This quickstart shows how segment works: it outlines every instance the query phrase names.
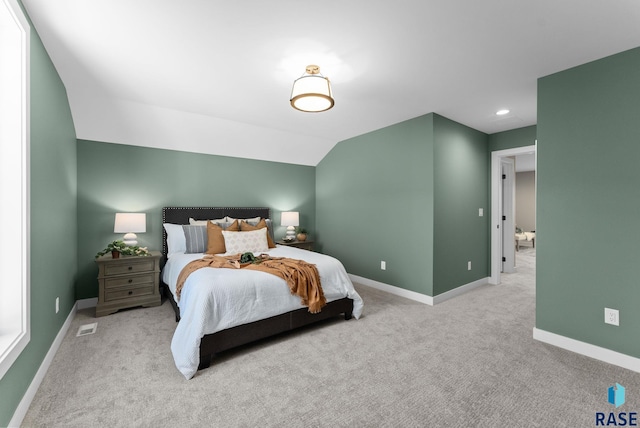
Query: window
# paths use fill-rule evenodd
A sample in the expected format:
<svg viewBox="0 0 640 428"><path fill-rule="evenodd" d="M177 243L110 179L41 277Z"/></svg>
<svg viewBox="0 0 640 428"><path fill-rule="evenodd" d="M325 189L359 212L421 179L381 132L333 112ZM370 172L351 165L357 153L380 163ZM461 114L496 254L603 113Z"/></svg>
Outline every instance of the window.
<svg viewBox="0 0 640 428"><path fill-rule="evenodd" d="M30 340L29 249L29 115L29 44L30 28L24 15L16 0L0 0L0 182L0 227L2 231L3 244L0 248L0 316L0 379L6 373Z"/></svg>

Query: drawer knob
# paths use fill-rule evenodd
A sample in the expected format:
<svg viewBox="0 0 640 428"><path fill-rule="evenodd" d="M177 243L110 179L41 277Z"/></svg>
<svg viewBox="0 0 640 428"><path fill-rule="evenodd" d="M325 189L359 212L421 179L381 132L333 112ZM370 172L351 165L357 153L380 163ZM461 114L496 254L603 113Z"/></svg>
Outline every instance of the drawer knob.
<svg viewBox="0 0 640 428"><path fill-rule="evenodd" d="M132 293L134 292L130 290L128 293L130 295L134 294Z"/></svg>
<svg viewBox="0 0 640 428"><path fill-rule="evenodd" d="M128 270L132 270L132 266L130 266L129 265Z"/></svg>
<svg viewBox="0 0 640 428"><path fill-rule="evenodd" d="M129 279L128 282L131 283L134 281L131 279Z"/></svg>

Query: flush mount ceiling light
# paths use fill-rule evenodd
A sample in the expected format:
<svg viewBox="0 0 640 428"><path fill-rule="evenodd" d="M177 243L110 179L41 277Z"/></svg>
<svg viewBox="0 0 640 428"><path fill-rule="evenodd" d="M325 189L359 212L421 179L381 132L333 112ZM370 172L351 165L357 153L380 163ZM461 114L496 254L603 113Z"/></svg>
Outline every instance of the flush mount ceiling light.
<svg viewBox="0 0 640 428"><path fill-rule="evenodd" d="M330 83L329 79L320 74L320 68L316 65L308 65L303 75L294 81L290 101L293 108L305 112L321 112L331 109L334 105L334 100L332 96Z"/></svg>
<svg viewBox="0 0 640 428"><path fill-rule="evenodd" d="M507 109L503 109L498 111L497 110L496 115L502 116L507 114L511 111Z"/></svg>

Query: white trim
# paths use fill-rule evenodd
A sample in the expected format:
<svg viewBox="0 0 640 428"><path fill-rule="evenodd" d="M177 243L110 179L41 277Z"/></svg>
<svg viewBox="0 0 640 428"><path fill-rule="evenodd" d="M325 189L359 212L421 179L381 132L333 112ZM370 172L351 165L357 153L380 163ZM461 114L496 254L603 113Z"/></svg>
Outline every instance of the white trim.
<svg viewBox="0 0 640 428"><path fill-rule="evenodd" d="M97 306L98 298L96 297L94 298L90 298L78 300L76 302L78 311L79 310L95 307Z"/></svg>
<svg viewBox="0 0 640 428"><path fill-rule="evenodd" d="M489 283L495 285L500 284L500 276L502 261L502 246L500 228L499 230L501 212L500 207L501 192L500 188L501 174L501 166L500 158L533 152L536 153L536 164L537 162L537 144L533 145L496 151L491 151L491 222L490 226L491 230L491 275L489 279Z"/></svg>
<svg viewBox="0 0 640 428"><path fill-rule="evenodd" d="M463 294L476 288L483 285L487 285L489 278L485 277L464 285L460 286L448 291L437 295L433 297L433 303L438 304Z"/></svg>
<svg viewBox="0 0 640 428"><path fill-rule="evenodd" d="M7 156L12 164L11 173L15 177L19 177L20 193L3 200L15 208L17 212L11 212L12 217L19 225L19 237L13 241L16 247L11 257L5 257L5 261L17 267L6 281L10 283L3 290L4 305L9 304L12 310L3 321L3 332L0 336L0 379L4 376L30 341L30 254L29 250L30 234L30 111L30 26L17 0L3 0L10 18L15 22L20 46L14 53L19 53L21 72L17 77L20 81L20 109L9 108L20 118L14 117L9 118L19 130L10 126L9 139L20 139L20 150L14 153L6 148L13 149L13 143L3 146L2 157ZM15 166L20 169L17 174ZM2 46L3 50L9 46Z"/></svg>
<svg viewBox="0 0 640 428"><path fill-rule="evenodd" d="M77 313L77 302L72 308L65 322L57 335L33 379L14 413L12 418L9 423L9 427L19 427L24 419L36 393L47 372L71 325Z"/></svg>
<svg viewBox="0 0 640 428"><path fill-rule="evenodd" d="M573 339L543 330L534 327L533 332L533 339L549 344L592 358L636 372L640 372L640 358L634 357L594 345Z"/></svg>
<svg viewBox="0 0 640 428"><path fill-rule="evenodd" d="M399 296L423 303L428 305L433 306L433 297L387 284L355 275L349 274L350 279L354 282Z"/></svg>
<svg viewBox="0 0 640 428"><path fill-rule="evenodd" d="M440 294L434 297L415 292L391 285L366 278L351 274L349 274L350 279L354 282L396 295L402 297L432 306L433 306L460 295L480 286L488 283L488 278L482 278L480 279Z"/></svg>

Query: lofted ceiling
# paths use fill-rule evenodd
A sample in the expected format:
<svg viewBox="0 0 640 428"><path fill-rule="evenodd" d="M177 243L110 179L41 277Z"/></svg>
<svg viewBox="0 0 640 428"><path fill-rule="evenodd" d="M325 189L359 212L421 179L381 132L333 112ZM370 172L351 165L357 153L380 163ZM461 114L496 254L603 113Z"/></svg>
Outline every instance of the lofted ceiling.
<svg viewBox="0 0 640 428"><path fill-rule="evenodd" d="M536 78L640 46L640 0L368 0L310 2L295 0L255 0L233 1L203 0L22 0L30 17L66 87L78 138L83 139L316 166L337 142L430 112L434 112L488 134L536 124ZM289 98L293 80L302 75L307 64L319 64L322 73L331 80L336 103L334 109L321 113L302 113L290 107ZM495 116L496 110L508 108L508 115Z"/></svg>

